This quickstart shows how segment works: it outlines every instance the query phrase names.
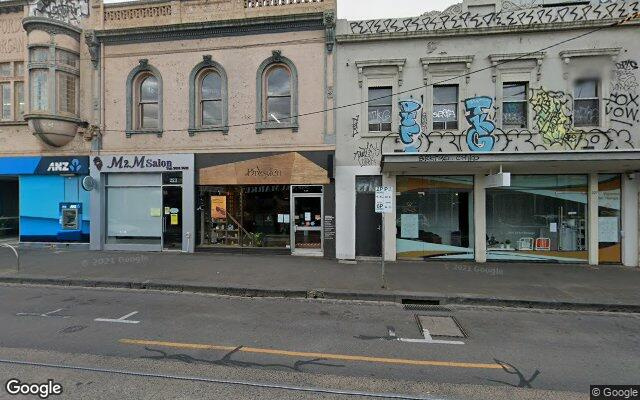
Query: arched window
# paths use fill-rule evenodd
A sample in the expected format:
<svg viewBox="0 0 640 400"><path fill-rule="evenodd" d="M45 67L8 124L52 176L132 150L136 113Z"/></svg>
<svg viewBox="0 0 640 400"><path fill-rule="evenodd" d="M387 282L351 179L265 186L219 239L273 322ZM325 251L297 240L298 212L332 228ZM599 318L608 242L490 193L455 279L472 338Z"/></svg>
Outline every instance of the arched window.
<svg viewBox="0 0 640 400"><path fill-rule="evenodd" d="M212 60L211 55L203 55L203 61L194 67L190 75L189 91L190 97L190 109L189 134L192 136L197 133L212 132L221 132L224 134L228 133L228 120L227 79L225 71L221 65Z"/></svg>
<svg viewBox="0 0 640 400"><path fill-rule="evenodd" d="M126 91L127 95L126 108L127 113L126 126L126 134L128 138L133 134L153 134L162 135L163 125L163 109L162 78L158 70L149 64L147 59L143 59L138 66L131 71L127 79L127 86Z"/></svg>
<svg viewBox="0 0 640 400"><path fill-rule="evenodd" d="M279 51L274 51L273 56L264 61L258 69L257 82L257 119L256 130L258 134L264 129L291 129L295 132L298 128L297 91L297 72L293 63L287 58L282 56Z"/></svg>
<svg viewBox="0 0 640 400"><path fill-rule="evenodd" d="M157 129L159 126L159 96L158 81L156 77L150 74L145 74L139 79L138 112L138 127L140 130L149 129Z"/></svg>

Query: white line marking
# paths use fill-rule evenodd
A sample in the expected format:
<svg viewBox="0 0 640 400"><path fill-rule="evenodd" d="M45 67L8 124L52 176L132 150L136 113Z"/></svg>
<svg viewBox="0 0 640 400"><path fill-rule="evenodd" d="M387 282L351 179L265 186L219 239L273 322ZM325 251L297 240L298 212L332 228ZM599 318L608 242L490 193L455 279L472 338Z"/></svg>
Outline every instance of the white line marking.
<svg viewBox="0 0 640 400"><path fill-rule="evenodd" d="M416 339L398 338L397 340L404 342L412 343L435 344L443 344L460 345L464 345L465 343L461 341L436 340L432 338L432 337L427 329L423 329L424 339Z"/></svg>
<svg viewBox="0 0 640 400"><path fill-rule="evenodd" d="M72 317L71 316L57 315L52 315L63 310L64 310L64 308L60 308L49 312L40 314L41 313L17 313L16 316L30 316L47 317L68 318Z"/></svg>
<svg viewBox="0 0 640 400"><path fill-rule="evenodd" d="M102 318L98 318L94 319L94 321L101 322L108 322L123 323L136 324L140 322L140 321L131 320L127 320L127 318L134 315L138 313L138 311L135 311L116 319Z"/></svg>

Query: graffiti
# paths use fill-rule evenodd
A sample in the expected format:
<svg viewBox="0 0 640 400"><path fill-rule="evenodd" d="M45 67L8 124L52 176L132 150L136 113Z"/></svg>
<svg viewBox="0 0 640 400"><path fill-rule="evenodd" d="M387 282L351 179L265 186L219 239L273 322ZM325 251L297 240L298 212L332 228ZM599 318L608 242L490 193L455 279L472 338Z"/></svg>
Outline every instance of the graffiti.
<svg viewBox="0 0 640 400"><path fill-rule="evenodd" d="M78 25L82 19L89 16L89 4L88 0L37 0L35 3L31 4L30 15L35 16L48 18L75 25Z"/></svg>
<svg viewBox="0 0 640 400"><path fill-rule="evenodd" d="M361 167L371 165L375 165L379 159L379 157L382 153L380 144L375 144L368 142L363 146L359 146L357 150L354 153L354 160L356 160Z"/></svg>
<svg viewBox="0 0 640 400"><path fill-rule="evenodd" d="M492 135L496 127L492 121L488 120L489 115L487 110L491 108L493 102L490 97L482 96L468 99L464 101L466 112L466 118L471 126L467 132L467 144L470 150L476 152L488 152L492 151L495 143L495 137Z"/></svg>
<svg viewBox="0 0 640 400"><path fill-rule="evenodd" d="M439 45L439 43L434 41L429 41L427 44L426 48L426 52L427 54L431 54L436 51Z"/></svg>
<svg viewBox="0 0 640 400"><path fill-rule="evenodd" d="M358 126L359 128L359 115L356 115L356 116L352 118L352 137L355 137L357 134L358 136L359 131Z"/></svg>
<svg viewBox="0 0 640 400"><path fill-rule="evenodd" d="M434 120L438 119L445 120L443 119L455 118L456 114L455 110L451 109L444 109L436 111L433 112L433 116Z"/></svg>
<svg viewBox="0 0 640 400"><path fill-rule="evenodd" d="M369 111L369 121L376 121L382 123L390 123L391 117L391 109L386 109L384 110L373 110Z"/></svg>
<svg viewBox="0 0 640 400"><path fill-rule="evenodd" d="M571 97L560 91L548 91L544 89L534 89L530 100L534 113L534 118L536 126L543 138L544 142L550 144L562 142L567 134L571 130L572 120L571 116L572 114L570 107L572 103Z"/></svg>
<svg viewBox="0 0 640 400"><path fill-rule="evenodd" d="M417 144L421 131L421 125L417 122L418 114L422 107L421 103L412 100L404 101L399 102L400 110L400 123L399 134L401 142L405 145L405 152L417 152L419 147ZM422 123L422 114L420 123Z"/></svg>
<svg viewBox="0 0 640 400"><path fill-rule="evenodd" d="M615 63L613 91L622 92L628 92L635 93L640 85L636 77L635 73L638 68L638 63L633 60L627 60Z"/></svg>
<svg viewBox="0 0 640 400"><path fill-rule="evenodd" d="M627 93L629 94L611 92L610 98L605 99L605 109L606 115L610 116L612 122L620 123L629 126L634 126L635 123L640 123L640 94Z"/></svg>
<svg viewBox="0 0 640 400"><path fill-rule="evenodd" d="M565 22L572 23L583 21L602 20L626 18L640 11L639 3L634 0L622 0L614 2L599 4L583 4L552 7L541 7L525 9L505 10L483 14L464 12L461 7L452 7L442 12L433 12L410 18L367 20L349 22L349 27L352 34L373 34L413 32L428 32L433 31L478 28L523 26Z"/></svg>

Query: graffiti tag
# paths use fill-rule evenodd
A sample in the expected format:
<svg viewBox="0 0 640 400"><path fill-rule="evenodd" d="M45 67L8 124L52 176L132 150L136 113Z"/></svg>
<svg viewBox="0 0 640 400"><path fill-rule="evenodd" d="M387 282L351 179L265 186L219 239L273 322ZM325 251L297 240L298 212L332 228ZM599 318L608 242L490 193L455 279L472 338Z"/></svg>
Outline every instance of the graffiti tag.
<svg viewBox="0 0 640 400"><path fill-rule="evenodd" d="M471 126L467 132L467 144L470 150L474 152L488 152L492 151L495 143L495 137L492 135L496 127L494 123L488 119L489 115L487 110L491 108L493 102L490 97L481 96L464 100L466 111L466 118Z"/></svg>

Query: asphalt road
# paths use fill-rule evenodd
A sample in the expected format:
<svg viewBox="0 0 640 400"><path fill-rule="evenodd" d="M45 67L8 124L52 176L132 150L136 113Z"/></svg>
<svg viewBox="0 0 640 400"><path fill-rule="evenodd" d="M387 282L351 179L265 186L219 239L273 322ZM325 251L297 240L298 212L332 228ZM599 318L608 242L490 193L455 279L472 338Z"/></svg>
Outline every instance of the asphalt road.
<svg viewBox="0 0 640 400"><path fill-rule="evenodd" d="M640 314L541 311L494 308L451 307L447 310L409 311L396 304L277 299L247 299L180 293L48 287L0 286L0 373L3 383L13 377L32 383L53 379L66 389L60 398L175 398L254 399L371 398L376 395L431 399L561 399L588 398L589 384L638 384L638 361L640 354ZM454 316L468 337L433 339L460 340L465 344L426 343L416 321L416 315ZM9 397L2 387L0 398ZM422 341L409 343L398 338Z"/></svg>

